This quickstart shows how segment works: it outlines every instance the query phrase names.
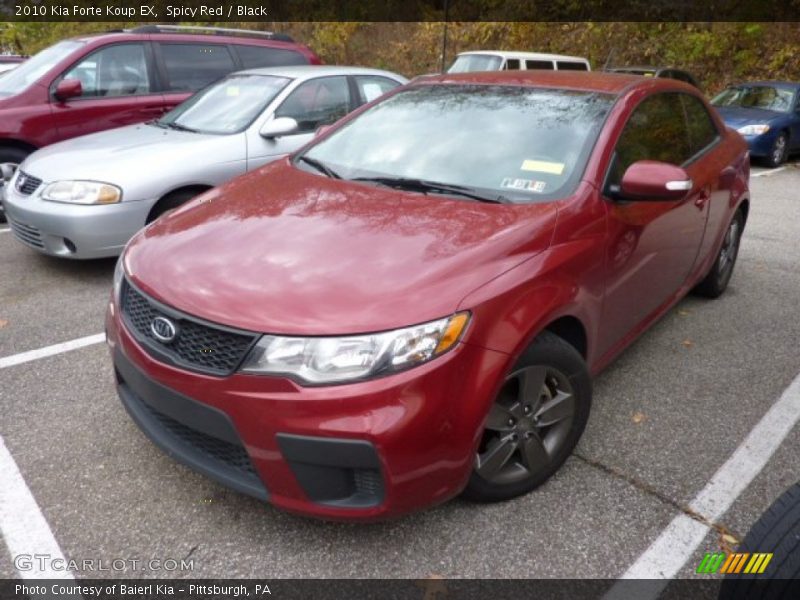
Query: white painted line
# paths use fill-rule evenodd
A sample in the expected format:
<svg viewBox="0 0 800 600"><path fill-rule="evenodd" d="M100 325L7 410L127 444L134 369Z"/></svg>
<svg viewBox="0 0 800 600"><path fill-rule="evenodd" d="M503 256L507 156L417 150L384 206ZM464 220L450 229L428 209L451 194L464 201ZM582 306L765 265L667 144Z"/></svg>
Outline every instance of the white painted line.
<svg viewBox="0 0 800 600"><path fill-rule="evenodd" d="M105 341L105 334L101 333L76 339L66 342L45 347L13 355L6 357L0 358L0 369L17 365L39 359L59 354Z"/></svg>
<svg viewBox="0 0 800 600"><path fill-rule="evenodd" d="M787 169L787 166L784 166L764 171L761 171L757 173L751 174L751 178L760 177L770 175Z"/></svg>
<svg viewBox="0 0 800 600"><path fill-rule="evenodd" d="M51 565L66 565L67 563L55 538L37 503L26 484L2 437L0 437L0 532L21 579L75 579L69 570L54 570ZM47 555L47 561L36 559L35 555Z"/></svg>
<svg viewBox="0 0 800 600"><path fill-rule="evenodd" d="M0 228L0 233L2 233L10 231L10 228Z"/></svg>
<svg viewBox="0 0 800 600"><path fill-rule="evenodd" d="M752 481L761 471L789 433L800 420L800 374L798 374L781 396L750 432L744 440L689 505L689 509L698 514L709 523L717 522ZM663 585L655 593L654 598L667 586L667 580L676 576L702 542L710 527L685 515L678 515L651 545L620 578L625 579L664 579ZM607 599L621 597L622 587L615 591L616 586L604 597Z"/></svg>

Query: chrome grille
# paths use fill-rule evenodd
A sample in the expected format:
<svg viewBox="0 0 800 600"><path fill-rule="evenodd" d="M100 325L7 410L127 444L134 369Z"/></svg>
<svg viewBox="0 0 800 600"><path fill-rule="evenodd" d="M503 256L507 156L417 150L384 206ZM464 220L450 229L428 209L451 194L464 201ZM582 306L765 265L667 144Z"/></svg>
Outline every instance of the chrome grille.
<svg viewBox="0 0 800 600"><path fill-rule="evenodd" d="M17 239L28 245L38 249L43 249L44 247L40 231L34 227L12 219L6 215L11 229Z"/></svg>
<svg viewBox="0 0 800 600"><path fill-rule="evenodd" d="M24 195L29 195L36 191L43 181L20 170L17 175L15 183L15 187L18 192Z"/></svg>
<svg viewBox="0 0 800 600"><path fill-rule="evenodd" d="M255 333L229 329L204 322L162 305L148 298L125 280L122 292L122 311L129 328L137 339L151 355L191 370L218 375L227 375L233 372L242 361L258 337ZM178 333L174 340L164 343L156 339L151 329L151 325L154 319L159 316L168 318L175 323Z"/></svg>

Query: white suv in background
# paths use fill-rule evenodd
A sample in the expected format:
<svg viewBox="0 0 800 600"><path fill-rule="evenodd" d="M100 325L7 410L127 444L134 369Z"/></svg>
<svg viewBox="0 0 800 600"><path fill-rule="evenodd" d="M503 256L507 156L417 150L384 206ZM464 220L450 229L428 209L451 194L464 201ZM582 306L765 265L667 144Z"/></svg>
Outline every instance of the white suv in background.
<svg viewBox="0 0 800 600"><path fill-rule="evenodd" d="M551 54L504 51L472 51L458 54L455 60L449 68L447 73L454 73L484 71L517 70L531 70L535 69L552 70L567 70L590 71L590 65L587 59L579 57Z"/></svg>

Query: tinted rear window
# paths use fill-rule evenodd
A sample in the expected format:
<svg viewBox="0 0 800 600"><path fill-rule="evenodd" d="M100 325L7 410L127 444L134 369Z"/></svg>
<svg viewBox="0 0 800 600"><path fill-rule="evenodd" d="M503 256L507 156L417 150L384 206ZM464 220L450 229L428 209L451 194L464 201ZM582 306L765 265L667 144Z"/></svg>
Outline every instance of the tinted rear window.
<svg viewBox="0 0 800 600"><path fill-rule="evenodd" d="M237 45L236 50L245 69L253 68L296 65L303 65L308 64L307 58L298 52L285 49L243 45Z"/></svg>
<svg viewBox="0 0 800 600"><path fill-rule="evenodd" d="M552 61L530 60L526 60L526 65L527 69L532 70L554 70L554 64Z"/></svg>
<svg viewBox="0 0 800 600"><path fill-rule="evenodd" d="M587 71L588 69L586 64L582 62L564 61L557 61L558 70L568 70L583 71Z"/></svg>
<svg viewBox="0 0 800 600"><path fill-rule="evenodd" d="M219 44L162 44L161 49L168 77L168 89L175 91L196 91L217 80L236 69L234 63L227 46Z"/></svg>

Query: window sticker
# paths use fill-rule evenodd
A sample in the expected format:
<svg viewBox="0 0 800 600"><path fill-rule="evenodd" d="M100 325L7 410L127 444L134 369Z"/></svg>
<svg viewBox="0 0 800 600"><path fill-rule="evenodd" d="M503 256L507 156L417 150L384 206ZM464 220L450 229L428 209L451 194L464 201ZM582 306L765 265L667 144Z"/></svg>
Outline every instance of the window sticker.
<svg viewBox="0 0 800 600"><path fill-rule="evenodd" d="M240 93L240 88L237 86L228 86L226 89L226 95L229 97L238 97Z"/></svg>
<svg viewBox="0 0 800 600"><path fill-rule="evenodd" d="M524 160L519 170L547 173L549 174L560 175L563 173L565 167L564 163L536 160Z"/></svg>
<svg viewBox="0 0 800 600"><path fill-rule="evenodd" d="M504 178L501 183L501 187L511 189L531 192L536 193L544 193L546 189L546 182L521 178Z"/></svg>

